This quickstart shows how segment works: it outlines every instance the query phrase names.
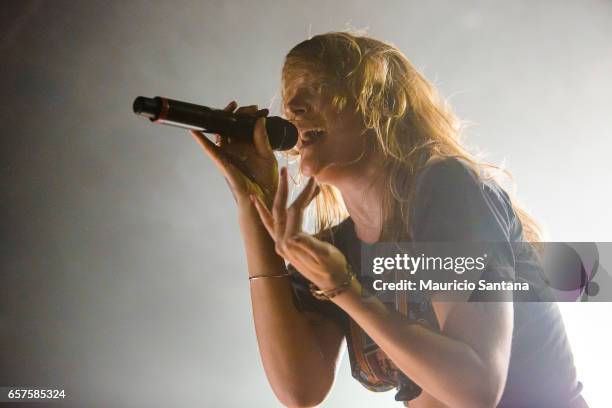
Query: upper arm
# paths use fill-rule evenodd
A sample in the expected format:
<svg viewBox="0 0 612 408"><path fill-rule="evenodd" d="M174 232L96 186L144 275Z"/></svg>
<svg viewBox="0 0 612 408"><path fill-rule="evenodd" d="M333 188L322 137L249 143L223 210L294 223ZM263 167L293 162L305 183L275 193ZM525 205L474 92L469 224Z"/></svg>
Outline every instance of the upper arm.
<svg viewBox="0 0 612 408"><path fill-rule="evenodd" d="M342 345L345 336L340 326L342 317L341 312L336 305L330 302L326 302L315 299L310 292L309 283L291 264L287 264L287 268L291 276L294 301L295 305L299 312L303 314L314 334L316 339L319 353L323 356L329 367L331 376L335 375L341 353Z"/></svg>
<svg viewBox="0 0 612 408"><path fill-rule="evenodd" d="M345 335L335 322L317 312L303 311L302 313L304 314L315 335L320 351L324 358L329 363L334 375L339 365L342 352L342 346Z"/></svg>
<svg viewBox="0 0 612 408"><path fill-rule="evenodd" d="M441 333L448 337L466 344L476 353L491 375L495 376L496 380L505 383L509 362L511 347L514 315L513 302L458 302L436 301L435 296L432 304L440 326Z"/></svg>

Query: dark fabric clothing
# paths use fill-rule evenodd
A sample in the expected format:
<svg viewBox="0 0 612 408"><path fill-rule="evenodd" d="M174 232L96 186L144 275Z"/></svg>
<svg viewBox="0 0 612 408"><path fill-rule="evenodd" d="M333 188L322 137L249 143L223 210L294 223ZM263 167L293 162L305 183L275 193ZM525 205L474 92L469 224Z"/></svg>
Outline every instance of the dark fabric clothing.
<svg viewBox="0 0 612 408"><path fill-rule="evenodd" d="M541 278L539 258L530 245L520 244L524 240L521 222L514 212L507 193L494 182L477 177L465 163L459 159L447 158L427 166L417 177L415 199L411 209L411 235L414 242L491 242L502 243L494 255L496 267L491 271L501 279L529 282L532 289L524 298L514 300L514 326L508 378L499 407L564 407L580 395L582 384L578 382L572 355L559 309L550 296ZM290 266L296 303L300 309L319 313L336 322L346 335L353 376L365 386L376 391L387 390L390 386L376 387L363 371L356 356L360 356L360 350L355 350L354 336L364 336L364 347L376 346L367 342L367 335L354 331L355 325L347 314L333 303L313 299L308 288L308 281ZM329 232L326 239L343 252L364 286L368 284L369 277L360 274L360 251L369 246L356 238L352 220L348 218ZM438 327L430 300L411 304L409 319L429 322L434 331Z"/></svg>

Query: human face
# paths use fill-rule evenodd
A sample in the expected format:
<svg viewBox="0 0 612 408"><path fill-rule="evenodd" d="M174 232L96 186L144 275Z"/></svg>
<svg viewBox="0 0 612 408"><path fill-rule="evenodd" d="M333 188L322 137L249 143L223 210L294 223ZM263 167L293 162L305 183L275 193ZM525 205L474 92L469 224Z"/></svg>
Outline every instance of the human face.
<svg viewBox="0 0 612 408"><path fill-rule="evenodd" d="M346 108L341 111L332 105L330 97L324 93L319 92L314 81L306 76L300 76L291 80L286 80L284 92L286 115L298 128L299 138L296 147L300 155L300 170L306 177L314 177L319 181L333 184L336 179L340 177L362 161L368 148L362 119L360 115L351 108Z"/></svg>

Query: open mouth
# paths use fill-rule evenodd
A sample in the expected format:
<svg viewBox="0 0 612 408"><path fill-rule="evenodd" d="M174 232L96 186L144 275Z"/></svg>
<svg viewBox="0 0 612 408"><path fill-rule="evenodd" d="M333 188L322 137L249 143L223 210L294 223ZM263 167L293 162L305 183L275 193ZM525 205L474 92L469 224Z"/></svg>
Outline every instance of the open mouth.
<svg viewBox="0 0 612 408"><path fill-rule="evenodd" d="M301 148L307 147L316 143L322 140L325 136L325 131L321 129L310 129L300 133L300 140Z"/></svg>

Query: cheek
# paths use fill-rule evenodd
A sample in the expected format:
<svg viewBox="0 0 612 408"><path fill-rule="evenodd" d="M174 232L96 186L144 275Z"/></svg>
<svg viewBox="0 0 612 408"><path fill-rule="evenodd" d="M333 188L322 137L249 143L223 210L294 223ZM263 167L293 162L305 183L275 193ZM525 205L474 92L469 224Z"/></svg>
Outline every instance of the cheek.
<svg viewBox="0 0 612 408"><path fill-rule="evenodd" d="M327 139L318 145L313 145L302 152L302 156L300 162L300 170L306 177L317 175L322 170L333 164L348 164L357 160L365 153L363 149L367 149L365 142L365 135L360 117L355 114L339 114L325 108L323 116L326 130L328 131Z"/></svg>
<svg viewBox="0 0 612 408"><path fill-rule="evenodd" d="M339 158L349 159L353 159L363 153L365 145L365 133L358 118L341 118L331 129L330 134L331 136L329 141L331 149Z"/></svg>

